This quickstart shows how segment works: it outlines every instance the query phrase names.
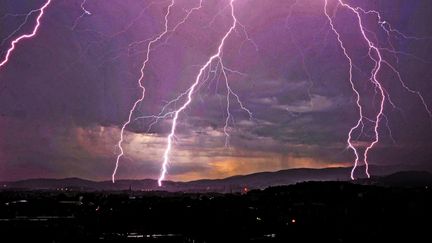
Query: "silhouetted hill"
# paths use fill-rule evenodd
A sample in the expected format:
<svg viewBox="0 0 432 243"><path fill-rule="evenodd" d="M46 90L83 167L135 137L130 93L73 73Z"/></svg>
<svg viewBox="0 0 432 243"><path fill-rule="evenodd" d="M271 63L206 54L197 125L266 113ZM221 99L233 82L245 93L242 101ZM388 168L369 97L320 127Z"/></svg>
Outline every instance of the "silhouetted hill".
<svg viewBox="0 0 432 243"><path fill-rule="evenodd" d="M30 179L12 182L2 182L3 187L11 188L28 189L44 189L67 190L91 190L89 191L98 190L115 190L140 189L147 189L149 190L157 188L157 181L151 179L137 180L119 180L114 183L110 181L94 181L77 178L51 179L45 179L41 178L39 179Z"/></svg>
<svg viewBox="0 0 432 243"><path fill-rule="evenodd" d="M2 183L10 187L19 188L42 189L51 189L68 187L75 188L96 188L97 182L92 181L78 178L65 178L63 179L30 179L12 182L8 182Z"/></svg>
<svg viewBox="0 0 432 243"><path fill-rule="evenodd" d="M157 181L152 179L136 180L119 180L114 183L110 181L94 181L77 178L53 179L31 179L12 182L2 182L3 188L26 189L68 190L84 190L88 191L103 190L107 191L120 190L154 190L177 191L190 191L203 192L207 191L224 192L236 192L241 191L245 188L250 189L260 189L273 186L294 184L299 182L308 181L349 181L351 168L343 167L337 168L311 169L305 168L284 170L273 172L263 172L246 175L242 175L234 176L222 179L208 179L185 182L181 182L165 181L162 188L157 186ZM386 185L417 185L430 184L432 176L429 172L402 172L396 173L398 168L390 167L383 167L371 166L370 171L374 176L374 180L368 180L368 182ZM358 170L360 173L364 168L360 168ZM358 181L362 183L363 179Z"/></svg>
<svg viewBox="0 0 432 243"><path fill-rule="evenodd" d="M200 180L189 182L188 183L197 187L211 187L234 186L242 186L250 188L264 188L272 186L287 185L305 181L346 181L350 180L351 167L338 167L334 168L327 168L319 169L303 168L282 170L274 172L262 172L246 175L240 175L222 179L208 180ZM370 166L370 172L375 176L385 176L397 172L401 168L396 167ZM363 173L364 167L360 167L356 170ZM365 178L365 175L356 175L356 178Z"/></svg>
<svg viewBox="0 0 432 243"><path fill-rule="evenodd" d="M397 186L423 186L432 185L432 174L428 172L424 171L401 171L384 177L378 178L378 183L382 185Z"/></svg>

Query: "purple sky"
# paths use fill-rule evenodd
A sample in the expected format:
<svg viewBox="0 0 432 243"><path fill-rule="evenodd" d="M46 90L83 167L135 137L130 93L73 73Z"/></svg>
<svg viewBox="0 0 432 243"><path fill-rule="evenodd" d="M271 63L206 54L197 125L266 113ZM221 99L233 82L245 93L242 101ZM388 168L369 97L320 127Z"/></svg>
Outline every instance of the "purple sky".
<svg viewBox="0 0 432 243"><path fill-rule="evenodd" d="M245 28L238 27L223 49L224 65L243 74L228 72L231 87L254 115L251 121L232 98L230 129L230 147L226 148L223 130L226 114L226 89L216 67L206 74L217 77L201 83L192 103L180 116L168 177L173 180L188 180L200 178L218 178L239 174L303 167L351 166L354 156L346 145L347 134L358 118L355 96L348 81L348 64L323 12L325 0L268 0L235 0L235 14ZM37 36L18 45L8 64L0 70L0 181L40 177L78 177L101 180L110 179L118 151L119 128L127 118L130 107L140 94L137 84L148 41L163 30L163 16L170 1L116 0L87 0L84 7L93 14L82 16L81 0L54 0L46 12ZM165 104L187 90L194 80L199 69L215 51L222 37L231 24L229 0L204 0L202 9L193 13L188 20L173 33L156 44L145 72L146 97L133 117L157 114ZM389 40L373 15L364 16L368 34L382 48L394 48L400 52L396 54L383 50L384 58L397 68L408 87L422 92L426 104L432 107L432 57L432 5L431 1L373 0L367 1L345 1L353 6L380 11L383 19L408 36L416 36L422 39L404 38L393 34ZM394 73L387 66L378 75L396 108L387 101L379 129L381 140L370 154L370 163L378 165L404 165L410 168L430 168L432 123L418 96L404 90ZM148 130L151 119L137 119L126 129L125 152L118 171L118 178L157 178L172 118L166 118ZM354 58L356 84L361 93L366 115L375 113L378 103L378 98L368 77L371 67L367 60L366 44L361 37L355 16L329 0L329 9L334 16L335 25ZM12 39L32 30L35 14L12 38L6 39L24 20L24 16L10 16L25 13L41 6L44 1L0 0L0 50L0 58L4 57ZM200 0L177 0L169 19L171 28L183 18L188 10L198 5ZM357 146L372 140L372 126L366 122L363 134L355 133ZM180 99L177 107L185 100Z"/></svg>

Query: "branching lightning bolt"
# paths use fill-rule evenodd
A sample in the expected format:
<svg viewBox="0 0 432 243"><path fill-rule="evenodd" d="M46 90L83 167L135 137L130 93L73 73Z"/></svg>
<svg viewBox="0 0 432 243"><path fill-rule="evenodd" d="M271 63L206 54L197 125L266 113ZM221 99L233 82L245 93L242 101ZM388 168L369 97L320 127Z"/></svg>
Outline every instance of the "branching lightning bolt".
<svg viewBox="0 0 432 243"><path fill-rule="evenodd" d="M379 131L378 131L381 118L382 118L383 114L386 97L384 91L384 89L377 76L381 68L383 59L380 51L369 38L366 34L363 24L363 21L357 8L354 8L340 0L338 1L342 6L347 8L353 12L357 16L359 28L364 39L367 43L368 47L368 52L369 58L373 61L375 65L371 72L370 80L374 83L376 88L378 88L381 98L379 105L379 110L376 115L374 122L374 130L375 136L373 141L366 148L363 154L363 156L365 167L365 172L369 178L370 176L369 171L368 156L368 152L373 148L375 144L379 142ZM351 178L354 179L354 172L356 168L354 166L351 173ZM374 52L377 57L372 56Z"/></svg>
<svg viewBox="0 0 432 243"><path fill-rule="evenodd" d="M73 30L76 28L80 20L81 19L85 16L87 15L91 15L92 13L85 8L85 3L86 5L87 0L83 0L81 4L80 3L80 7L82 11L82 12L80 16L78 16L74 22L73 26L70 28Z"/></svg>
<svg viewBox="0 0 432 243"><path fill-rule="evenodd" d="M249 119L252 119L253 115L251 111L243 105L243 104L240 99L240 98L231 88L228 81L228 77L226 71L227 70L224 66L221 57L219 57L219 61L222 67L221 66L221 71L223 75L227 92L226 95L226 104L227 102L226 109L227 115L225 120L225 124L223 130L226 138L225 141L225 146L228 147L229 145L229 139L230 135L228 131L229 126L229 122L232 116L230 112L230 101L231 95L234 96L241 109L247 113L249 117Z"/></svg>
<svg viewBox="0 0 432 243"><path fill-rule="evenodd" d="M230 0L229 4L231 13L232 23L230 27L222 38L217 49L217 52L209 58L205 64L201 67L196 77L194 83L190 87L187 92L187 98L183 105L181 106L173 112L173 117L172 121L171 130L167 138L167 143L166 148L163 155L163 160L161 172L160 176L158 180L158 185L161 186L167 172L167 167L169 163L169 157L171 152L173 141L175 134L178 120L180 113L187 108L192 101L192 96L195 90L199 84L201 79L204 74L206 69L210 68L212 63L216 60L221 66L222 74L223 74L226 86L227 92L227 117L225 123L224 132L228 138L229 135L227 130L228 128L228 123L231 116L229 106L230 108L230 95L234 96L242 109L246 111L251 118L252 114L251 111L246 108L242 103L239 98L237 94L233 92L229 85L225 67L223 65L222 57L223 53L223 49L225 42L235 29L238 23L234 10L234 0Z"/></svg>
<svg viewBox="0 0 432 243"><path fill-rule="evenodd" d="M336 29L334 25L333 21L328 12L327 8L328 0L325 0L324 8L324 12L329 21L331 28L336 35L341 48L345 56L348 60L349 64L349 80L351 87L353 91L356 95L356 104L358 108L359 114L359 118L356 123L356 125L351 128L348 134L347 143L349 148L353 150L355 157L354 166L351 172L351 178L354 179L353 173L359 161L359 154L356 148L352 142L352 133L358 128L362 125L363 112L362 107L360 103L360 94L355 85L353 79L353 62L346 49L339 33Z"/></svg>
<svg viewBox="0 0 432 243"><path fill-rule="evenodd" d="M36 12L40 12L39 13L36 19L36 23L34 27L32 32L29 34L25 34L18 37L11 42L10 47L6 52L6 54L4 58L0 61L0 68L4 66L8 63L9 60L11 55L15 49L17 44L21 41L25 39L28 39L33 37L36 35L41 24L41 20L44 15L45 11L46 8L50 5L51 1L52 0L47 0L43 6L38 9L30 11L26 16L26 18L24 22L19 28L21 28L23 24L25 24L27 20L30 15Z"/></svg>
<svg viewBox="0 0 432 243"><path fill-rule="evenodd" d="M166 13L164 17L165 23L163 32L159 34L148 43L147 48L146 56L140 70L140 76L138 80L138 84L141 90L141 94L139 98L135 101L131 109L130 109L127 121L123 124L120 133L120 139L117 145L118 145L120 152L117 156L116 161L115 167L112 176L112 182L115 183L115 178L119 164L120 160L124 154L124 151L122 145L124 138L124 134L126 127L130 124L132 120L132 116L139 103L143 101L145 96L145 92L146 90L143 84L144 76L144 71L150 59L151 49L154 44L162 38L168 33L168 18L170 14L171 9L176 1L172 0L170 4L167 8Z"/></svg>
<svg viewBox="0 0 432 243"><path fill-rule="evenodd" d="M165 22L164 26L164 30L155 37L148 42L146 50L146 57L140 70L140 76L138 80L138 83L141 90L141 96L134 103L131 109L130 109L127 121L122 126L120 134L120 139L117 145L119 146L120 152L117 156L115 167L112 176L112 181L115 182L115 178L119 163L120 160L124 154L124 151L122 145L124 138L124 133L126 128L132 121L132 116L137 107L139 103L143 101L145 94L145 88L143 84L144 76L144 71L150 59L150 55L152 50L154 50L156 44L170 33L172 33L178 29L180 25L184 24L193 12L200 9L202 6L202 0L199 1L199 6L193 8L188 11L183 19L179 22L171 29L169 29L169 24L168 19L171 10L175 3L175 0L172 0L167 8L164 18ZM139 43L140 42L135 42L130 45Z"/></svg>
<svg viewBox="0 0 432 243"><path fill-rule="evenodd" d="M390 137L394 141L391 131L388 124L388 120L384 113L384 105L387 100L394 107L396 107L394 103L380 81L378 75L383 66L387 66L391 71L395 73L402 87L409 92L418 96L430 118L432 118L432 113L422 95L419 91L412 89L404 82L400 73L390 62L384 59L381 50L389 51L394 54L401 54L410 55L405 53L401 53L395 50L390 40L391 33L406 39L422 40L427 38L420 38L406 35L394 28L387 22L383 20L379 12L374 10L365 10L359 7L353 7L342 0L337 0L338 4L352 13L356 16L358 26L362 37L368 47L368 58L375 64L371 71L369 79L375 85L375 91L379 96L379 107L378 111L373 119L365 117L363 113L363 108L360 102L361 97L359 92L356 88L353 78L353 69L354 65L352 59L349 55L339 33L335 27L332 18L328 13L328 0L325 0L324 8L324 12L343 52L349 63L349 80L352 89L356 96L356 103L359 113L359 117L355 126L349 130L347 142L349 148L353 150L355 156L354 165L351 172L351 178L354 179L354 173L360 159L359 152L353 142L352 133L360 127L362 132L364 126L363 121L365 120L373 123L374 134L373 139L364 150L363 155L363 159L365 166L365 173L370 178L368 158L370 150L380 141L379 126L382 118L386 118L386 125L389 131ZM367 34L372 32L366 29L363 23L362 14L375 14L378 20L378 24L387 35L387 41L391 48L382 48L378 46L378 39L375 44ZM397 56L395 61L398 61Z"/></svg>

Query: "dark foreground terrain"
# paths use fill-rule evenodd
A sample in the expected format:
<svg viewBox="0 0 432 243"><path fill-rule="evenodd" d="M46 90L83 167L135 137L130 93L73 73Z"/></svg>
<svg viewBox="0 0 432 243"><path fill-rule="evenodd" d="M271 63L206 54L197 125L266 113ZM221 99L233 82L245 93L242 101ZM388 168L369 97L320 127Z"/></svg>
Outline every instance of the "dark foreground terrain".
<svg viewBox="0 0 432 243"><path fill-rule="evenodd" d="M124 191L118 192L29 191L0 191L0 228L1 242L22 242L27 239L36 242L242 242L246 241L259 242L310 242L314 241L327 242L404 242L430 242L432 225L432 190L429 186L405 187L390 187L354 184L347 182L308 182L289 186L277 187L234 194L204 194Z"/></svg>

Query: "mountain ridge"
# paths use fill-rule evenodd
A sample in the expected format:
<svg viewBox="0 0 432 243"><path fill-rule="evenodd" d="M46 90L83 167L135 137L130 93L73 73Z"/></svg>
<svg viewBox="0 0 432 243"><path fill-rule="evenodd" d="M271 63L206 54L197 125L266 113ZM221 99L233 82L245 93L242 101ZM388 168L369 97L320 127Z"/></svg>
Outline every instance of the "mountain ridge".
<svg viewBox="0 0 432 243"><path fill-rule="evenodd" d="M153 191L186 191L201 192L205 191L218 192L235 192L247 189L260 189L273 186L288 185L306 181L350 181L350 175L351 167L317 168L298 168L282 170L271 172L260 172L243 175L237 175L219 179L202 179L184 182L176 181L164 181L163 186L159 187L156 180L152 179L120 179L113 183L107 180L103 181L96 181L73 177L56 179L52 178L42 178L28 179L9 182L0 182L3 189L25 189L36 190L40 189L53 190L111 191L130 190ZM365 182L386 185L391 185L432 184L432 174L425 171L401 171L400 168L394 167L371 166L370 170L373 176L372 178L366 180L366 176L359 176L359 183ZM361 167L357 170L361 171L365 168Z"/></svg>

